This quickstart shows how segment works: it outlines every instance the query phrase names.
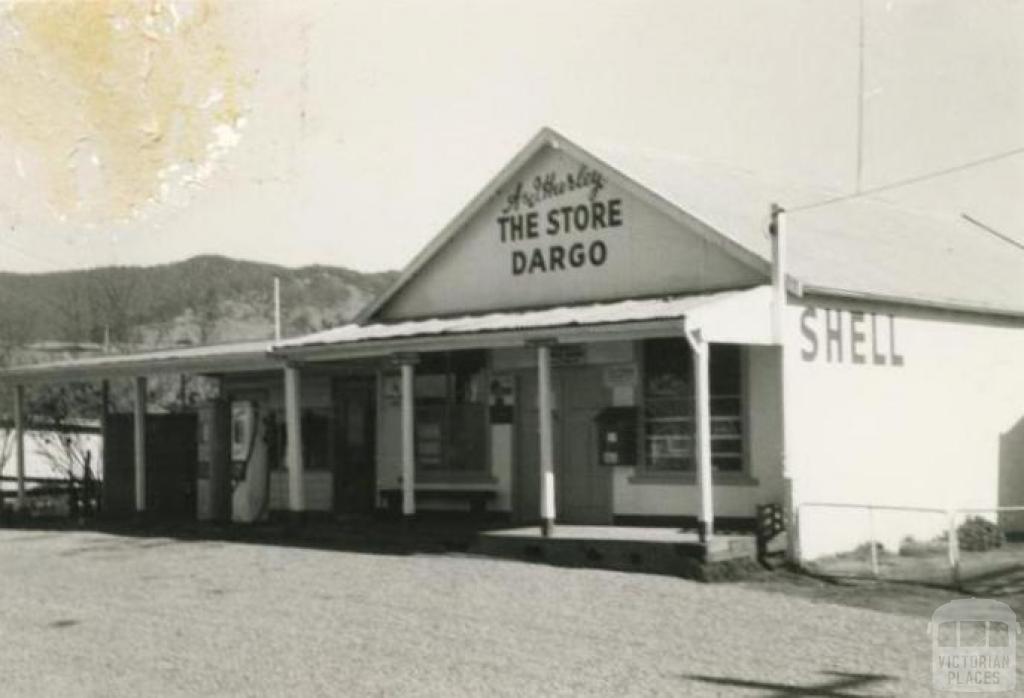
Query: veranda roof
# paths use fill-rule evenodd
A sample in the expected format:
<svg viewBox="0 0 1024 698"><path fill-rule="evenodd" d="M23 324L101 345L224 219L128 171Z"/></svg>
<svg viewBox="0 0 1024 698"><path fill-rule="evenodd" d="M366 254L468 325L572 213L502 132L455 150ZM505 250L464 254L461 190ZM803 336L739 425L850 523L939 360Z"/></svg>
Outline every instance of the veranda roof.
<svg viewBox="0 0 1024 698"><path fill-rule="evenodd" d="M13 367L0 371L0 381L26 383L59 380L63 381L92 380L122 376L147 375L162 373L219 373L253 371L279 366L279 362L268 355L269 340L225 344L187 347L137 353L111 354Z"/></svg>
<svg viewBox="0 0 1024 698"><path fill-rule="evenodd" d="M768 285L755 288L694 295L563 306L551 308L384 323L351 324L275 343L271 353L288 358L337 358L465 346L484 347L518 345L535 340L555 338L567 341L582 341L656 331L681 332L683 319L688 328L701 330L707 341L761 344L771 343L771 289Z"/></svg>

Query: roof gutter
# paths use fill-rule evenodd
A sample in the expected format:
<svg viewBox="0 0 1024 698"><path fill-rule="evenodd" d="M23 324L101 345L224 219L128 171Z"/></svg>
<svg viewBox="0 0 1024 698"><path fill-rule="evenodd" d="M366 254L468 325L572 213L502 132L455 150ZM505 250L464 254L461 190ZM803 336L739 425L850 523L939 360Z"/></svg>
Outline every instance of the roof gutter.
<svg viewBox="0 0 1024 698"><path fill-rule="evenodd" d="M912 298L844 289L810 284L802 286L803 295L811 295L824 296L847 300L857 300L880 304L895 305L957 315L981 316L1005 321L1010 320L1024 321L1024 311L1012 309L935 300Z"/></svg>
<svg viewBox="0 0 1024 698"><path fill-rule="evenodd" d="M528 328L426 336L422 335L309 346L290 346L273 347L270 354L283 360L312 362L385 356L402 352L423 352L468 349L509 348L521 347L542 339L554 339L559 342L607 341L628 340L661 334L677 334L681 329L683 320L683 316L653 320L572 326Z"/></svg>
<svg viewBox="0 0 1024 698"><path fill-rule="evenodd" d="M84 381L167 373L198 373L202 374L252 372L275 369L281 366L280 360L264 352L256 353L247 353L219 355L214 360L209 357L155 359L143 357L105 363L98 362L85 364L40 364L9 368L0 372L0 383L25 385L59 381Z"/></svg>

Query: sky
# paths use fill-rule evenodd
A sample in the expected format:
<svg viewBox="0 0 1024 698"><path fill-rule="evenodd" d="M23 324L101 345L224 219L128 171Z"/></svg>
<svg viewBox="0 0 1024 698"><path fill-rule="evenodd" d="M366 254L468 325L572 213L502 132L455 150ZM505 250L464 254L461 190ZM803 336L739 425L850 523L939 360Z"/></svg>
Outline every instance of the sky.
<svg viewBox="0 0 1024 698"><path fill-rule="evenodd" d="M325 0L140 3L8 3L0 5L0 104L0 159L0 270L28 272L118 264L160 264L206 253L289 265L332 264L368 271L402 268L542 126L552 126L581 146L644 151L731 167L820 190L823 198L956 170L872 195L930 216L959 216L963 211L1012 237L1024 240L1024 5L1020 0L717 0L489 0L343 0Z"/></svg>

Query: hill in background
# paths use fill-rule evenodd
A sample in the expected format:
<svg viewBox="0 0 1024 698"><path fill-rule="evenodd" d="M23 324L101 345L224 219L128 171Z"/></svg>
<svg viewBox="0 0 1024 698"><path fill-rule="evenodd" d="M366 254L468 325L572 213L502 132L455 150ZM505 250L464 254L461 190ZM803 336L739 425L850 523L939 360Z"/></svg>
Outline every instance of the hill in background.
<svg viewBox="0 0 1024 698"><path fill-rule="evenodd" d="M199 256L180 262L149 267L118 266L76 271L30 274L0 273L0 345L9 348L42 343L103 343L107 337L114 344L138 349L268 338L273 336L273 278L281 278L283 333L288 336L310 332L347 322L396 278L396 272L363 274L346 268L320 265L292 268L215 256Z"/></svg>

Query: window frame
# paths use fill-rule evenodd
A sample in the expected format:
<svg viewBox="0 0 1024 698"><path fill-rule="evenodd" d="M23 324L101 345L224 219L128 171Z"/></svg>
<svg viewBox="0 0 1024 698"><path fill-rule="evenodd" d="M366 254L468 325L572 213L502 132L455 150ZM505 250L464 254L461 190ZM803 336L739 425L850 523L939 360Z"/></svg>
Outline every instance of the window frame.
<svg viewBox="0 0 1024 698"><path fill-rule="evenodd" d="M329 406L316 405L303 407L300 411L300 428L302 436L303 472L329 472L333 473L336 467L336 457L334 443L336 424L336 418L335 407L333 403ZM313 419L319 419L324 421L324 432L318 436L325 439L325 443L319 445L325 448L322 453L323 461L319 462L318 457L310 457L313 453L321 450L312 448L313 435L308 427L308 422Z"/></svg>
<svg viewBox="0 0 1024 698"><path fill-rule="evenodd" d="M696 458L692 459L693 467L686 469L657 469L649 466L646 449L647 431L646 405L647 355L645 343L651 340L677 338L672 336L661 336L636 340L635 349L640 377L637 387L636 403L639 421L635 472L628 481L638 484L679 484L692 485L697 483ZM739 420L741 432L741 467L737 470L717 471L712 463L712 478L714 484L755 486L760 483L751 471L750 392L750 366L749 353L745 345L735 345L739 352L740 388L739 397L740 401ZM679 337L687 351L692 351L684 337ZM715 344L708 346L713 352Z"/></svg>
<svg viewBox="0 0 1024 698"><path fill-rule="evenodd" d="M493 474L493 464L491 460L491 428L486 389L490 379L490 352L486 350L464 350L474 352L479 352L482 360L477 371L468 375L479 376L481 393L479 405L483 413L480 467L473 469L455 469L450 467L452 443L451 439L453 415L452 408L460 403L455 402L456 376L452 363L452 356L462 352L458 351L430 352L430 362L443 361L445 370L440 374L435 371L422 371L419 363L414 370L414 391L413 395L415 479L417 483L481 483L492 484L497 481ZM416 379L426 375L444 375L446 384L445 399L443 404L442 433L440 441L442 468L422 468L420 453L420 421L418 414L421 407L415 387Z"/></svg>

